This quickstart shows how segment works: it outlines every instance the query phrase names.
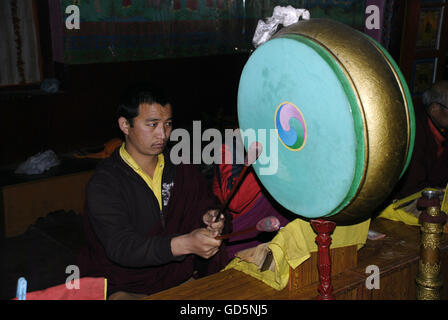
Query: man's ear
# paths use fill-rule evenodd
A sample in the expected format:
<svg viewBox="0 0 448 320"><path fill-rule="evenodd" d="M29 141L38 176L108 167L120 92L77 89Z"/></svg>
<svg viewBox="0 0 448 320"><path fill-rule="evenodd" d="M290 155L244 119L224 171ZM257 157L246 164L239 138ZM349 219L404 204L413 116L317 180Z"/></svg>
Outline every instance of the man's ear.
<svg viewBox="0 0 448 320"><path fill-rule="evenodd" d="M129 134L129 131L130 125L127 119L123 117L120 117L118 120L119 127L124 134L127 135Z"/></svg>

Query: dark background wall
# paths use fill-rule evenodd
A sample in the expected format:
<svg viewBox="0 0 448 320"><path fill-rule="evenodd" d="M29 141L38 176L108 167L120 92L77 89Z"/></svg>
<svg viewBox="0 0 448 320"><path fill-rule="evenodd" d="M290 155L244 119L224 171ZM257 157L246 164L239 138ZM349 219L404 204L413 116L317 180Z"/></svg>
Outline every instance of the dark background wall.
<svg viewBox="0 0 448 320"><path fill-rule="evenodd" d="M60 92L55 94L43 94L38 85L33 86L0 88L0 113L2 121L0 132L2 139L0 151L0 167L14 166L40 151L51 149L57 153L73 152L79 149L100 146L109 139L121 136L115 117L117 103L122 92L130 85L140 82L153 83L167 88L174 99L175 117L175 126L188 128L194 120L204 119L204 113L211 115L211 119L217 120L217 114L236 116L236 100L239 77L248 57L247 53L241 53L185 58L175 58L134 62L88 64L80 65L66 65L53 62L51 42L50 19L47 1L36 1L40 43L42 56L41 60L44 79L57 78L60 82ZM210 126L217 125L211 122Z"/></svg>
<svg viewBox="0 0 448 320"><path fill-rule="evenodd" d="M203 118L204 112L215 116L220 113L236 116L236 100L239 77L249 54L240 53L202 57L161 59L138 62L107 63L76 65L66 65L53 62L51 44L50 20L47 1L37 1L37 10L42 58L43 79L56 78L60 81L60 92L55 94L44 94L35 86L0 88L0 113L2 121L0 132L2 139L0 151L0 166L14 165L41 151L51 149L57 153L73 152L79 149L100 146L109 139L120 136L115 116L117 103L122 92L130 85L140 82L153 83L167 88L174 100L175 116L175 126L188 128L193 121Z"/></svg>
<svg viewBox="0 0 448 320"><path fill-rule="evenodd" d="M0 96L1 110L3 122L0 128L2 143L0 155L0 165L7 165L22 161L40 151L51 149L57 153L69 152L81 148L98 146L114 137L120 137L115 116L115 111L118 100L124 89L137 82L155 83L168 88L174 98L175 118L175 125L183 127L191 126L192 121L201 119L201 112L210 112L216 114L219 109L226 114L236 114L236 100L239 77L248 56L241 54L232 55L175 59L152 60L143 62L62 66L57 66L62 74L62 84L61 93L44 95L36 94L32 91L22 91Z"/></svg>

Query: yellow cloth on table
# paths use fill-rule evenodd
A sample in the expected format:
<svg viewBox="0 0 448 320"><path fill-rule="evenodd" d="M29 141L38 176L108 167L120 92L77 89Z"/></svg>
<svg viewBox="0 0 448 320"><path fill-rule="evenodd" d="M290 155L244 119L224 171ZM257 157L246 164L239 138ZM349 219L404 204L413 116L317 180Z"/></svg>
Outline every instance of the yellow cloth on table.
<svg viewBox="0 0 448 320"><path fill-rule="evenodd" d="M411 210L408 206L394 210L399 206L413 200L420 198L423 191L434 190L439 190L434 188L426 188L422 190L407 197L395 202L391 204L382 211L378 217L379 218L383 218L388 219L394 221L399 221L404 223L408 225L416 226L420 226L419 220L418 216L406 210ZM441 210L445 212L444 208L446 209L448 204L447 201L447 197L445 196L443 201ZM413 211L416 211L415 207ZM411 206L411 204L408 205Z"/></svg>
<svg viewBox="0 0 448 320"><path fill-rule="evenodd" d="M317 252L318 248L315 240L317 235L312 228L311 224L307 221L297 218L278 231L278 233L271 241L268 246L272 251L275 263L275 271L268 270L261 272L256 264L245 261L237 257L230 262L224 270L232 268L241 271L262 281L276 290L282 290L288 285L289 277L289 267L296 268L311 256L310 252ZM362 247L366 242L371 219L369 219L361 223L350 226L337 226L331 236L333 238L329 249L354 245L358 245L358 249Z"/></svg>

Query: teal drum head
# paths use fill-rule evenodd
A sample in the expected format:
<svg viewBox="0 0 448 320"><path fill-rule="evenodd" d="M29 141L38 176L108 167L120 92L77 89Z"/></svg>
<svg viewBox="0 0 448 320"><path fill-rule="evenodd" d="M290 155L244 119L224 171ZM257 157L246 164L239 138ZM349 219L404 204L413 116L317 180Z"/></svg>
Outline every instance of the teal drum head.
<svg viewBox="0 0 448 320"><path fill-rule="evenodd" d="M358 191L365 171L366 152L363 115L360 110L357 94L350 80L334 56L318 44L307 38L297 35L285 35L284 37L272 39L255 50L244 67L240 80L238 95L238 115L241 132L246 150L255 140L263 145L262 153L253 166L259 180L276 201L287 209L298 215L308 218L315 218L335 215L350 203Z"/></svg>

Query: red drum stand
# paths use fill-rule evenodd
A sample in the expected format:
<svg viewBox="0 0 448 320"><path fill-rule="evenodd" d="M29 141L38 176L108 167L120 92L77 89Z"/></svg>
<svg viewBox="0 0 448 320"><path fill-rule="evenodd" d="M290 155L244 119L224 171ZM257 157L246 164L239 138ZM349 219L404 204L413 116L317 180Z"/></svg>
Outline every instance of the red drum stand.
<svg viewBox="0 0 448 320"><path fill-rule="evenodd" d="M317 300L333 300L335 299L332 293L333 289L331 283L331 266L330 247L332 240L330 235L334 230L337 224L334 222L321 219L315 219L311 220L311 224L314 230L318 234L316 240L318 247L318 268L319 272L320 284L318 288L319 295Z"/></svg>

